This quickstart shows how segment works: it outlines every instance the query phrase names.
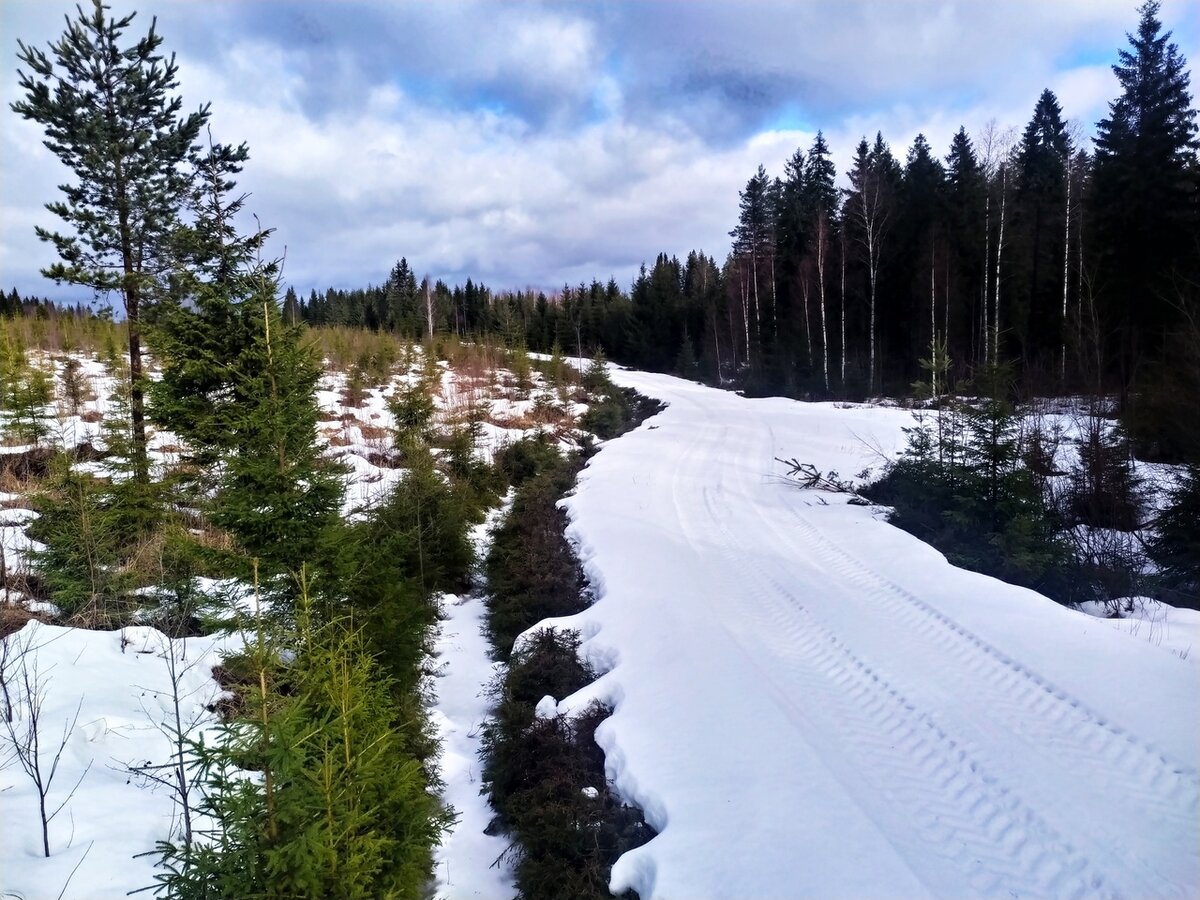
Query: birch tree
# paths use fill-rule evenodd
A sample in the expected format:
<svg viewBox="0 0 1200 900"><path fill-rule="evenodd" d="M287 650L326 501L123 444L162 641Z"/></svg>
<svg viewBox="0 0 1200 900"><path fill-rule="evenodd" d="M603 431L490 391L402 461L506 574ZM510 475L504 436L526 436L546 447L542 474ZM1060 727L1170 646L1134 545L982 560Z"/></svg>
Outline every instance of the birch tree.
<svg viewBox="0 0 1200 900"><path fill-rule="evenodd" d="M885 158L878 149L882 142L881 136L877 136L876 149L871 149L864 137L858 146L855 160L849 175L852 187L845 205L855 225L855 236L864 251L868 278L869 324L869 389L874 391L876 384L877 360L877 295L880 260L883 242L891 221L894 200L887 165L890 155Z"/></svg>

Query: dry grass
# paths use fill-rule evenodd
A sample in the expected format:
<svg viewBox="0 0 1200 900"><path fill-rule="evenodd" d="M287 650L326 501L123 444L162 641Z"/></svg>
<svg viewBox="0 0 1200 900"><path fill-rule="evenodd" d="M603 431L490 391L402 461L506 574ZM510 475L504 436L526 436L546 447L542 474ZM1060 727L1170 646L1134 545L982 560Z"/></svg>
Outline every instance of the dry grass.
<svg viewBox="0 0 1200 900"><path fill-rule="evenodd" d="M386 439L389 434L389 429L381 426L366 424L359 422L358 427L363 437L364 441L376 441Z"/></svg>
<svg viewBox="0 0 1200 900"><path fill-rule="evenodd" d="M78 318L69 314L59 314L46 318L32 316L7 319L0 322L0 343L5 334L29 350L48 353L81 352L91 355L100 354L110 347L115 347L119 351L128 345L126 325L94 318Z"/></svg>
<svg viewBox="0 0 1200 900"><path fill-rule="evenodd" d="M328 441L329 446L334 447L345 447L350 445L351 441L343 433L340 429L324 428L320 432Z"/></svg>
<svg viewBox="0 0 1200 900"><path fill-rule="evenodd" d="M0 641L21 629L31 620L50 622L50 617L43 613L31 611L22 606L3 603L0 607Z"/></svg>

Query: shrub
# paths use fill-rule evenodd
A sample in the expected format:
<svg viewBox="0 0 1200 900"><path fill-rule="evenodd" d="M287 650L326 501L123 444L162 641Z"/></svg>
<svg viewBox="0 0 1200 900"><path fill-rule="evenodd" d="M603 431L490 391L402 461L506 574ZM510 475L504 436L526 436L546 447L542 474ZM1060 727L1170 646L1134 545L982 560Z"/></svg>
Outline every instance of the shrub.
<svg viewBox="0 0 1200 900"><path fill-rule="evenodd" d="M507 676L495 686L498 708L484 731L485 777L500 823L515 840L515 872L520 895L527 900L558 898L607 898L610 866L620 854L649 840L654 835L638 810L621 804L610 792L605 774L603 752L595 741L595 729L613 710L596 701L572 718L561 714L537 718L535 705L543 696L564 697L586 685L595 675L578 657L580 639L577 631L546 628L532 634L512 656Z"/></svg>
<svg viewBox="0 0 1200 900"><path fill-rule="evenodd" d="M522 631L544 618L574 614L586 608L581 593L584 584L583 573L564 534L566 523L565 513L557 507L557 500L572 484L581 462L577 459L562 461L526 481L516 495L510 515L496 531L486 562L486 570L492 598L488 608L487 624L491 641L501 659L507 659L514 640Z"/></svg>
<svg viewBox="0 0 1200 900"><path fill-rule="evenodd" d="M520 487L531 478L560 464L563 456L553 441L545 433L539 432L532 436L506 445L497 452L495 458L495 465L513 487Z"/></svg>
<svg viewBox="0 0 1200 900"><path fill-rule="evenodd" d="M1097 528L1107 528L1122 531L1135 531L1140 525L1142 502L1142 485L1135 472L1129 445L1116 434L1107 432L1101 419L1094 417L1088 421L1083 443L1079 449L1079 461L1072 471L1068 502L1069 514L1075 522Z"/></svg>
<svg viewBox="0 0 1200 900"><path fill-rule="evenodd" d="M1170 503L1158 518L1156 532L1150 543L1150 555L1159 568L1160 593L1163 598L1174 605L1200 609L1200 465L1192 465L1186 469L1171 495Z"/></svg>
<svg viewBox="0 0 1200 900"><path fill-rule="evenodd" d="M1015 413L1006 402L987 400L975 405L944 409L935 421L925 421L909 431L909 444L903 456L888 469L883 478L862 490L869 499L893 507L891 522L941 550L953 564L1038 590L1064 603L1073 600L1076 587L1064 572L1071 555L1061 535L1061 522L1045 499L1034 476L1023 463Z"/></svg>

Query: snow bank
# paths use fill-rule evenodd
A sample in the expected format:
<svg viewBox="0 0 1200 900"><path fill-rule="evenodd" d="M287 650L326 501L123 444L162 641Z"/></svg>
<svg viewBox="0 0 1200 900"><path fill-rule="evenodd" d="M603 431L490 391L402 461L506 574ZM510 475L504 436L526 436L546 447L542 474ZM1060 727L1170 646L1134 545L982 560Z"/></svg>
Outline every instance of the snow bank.
<svg viewBox="0 0 1200 900"><path fill-rule="evenodd" d="M582 474L576 494L565 502L579 554L599 598L594 606L566 623L588 636L584 652L613 664L600 680L559 705L577 709L596 696L615 704L615 713L597 731L619 792L642 807L660 836L618 860L610 887L652 897L1193 896L1200 882L1200 717L1198 664L1138 635L1061 606L1033 592L951 567L940 553L885 522L881 510L847 505L841 496L802 490L785 479L775 457L794 458L851 476L900 452L911 417L905 410L747 399L664 376L615 371L613 380L667 402L669 408L637 431L605 446Z"/></svg>

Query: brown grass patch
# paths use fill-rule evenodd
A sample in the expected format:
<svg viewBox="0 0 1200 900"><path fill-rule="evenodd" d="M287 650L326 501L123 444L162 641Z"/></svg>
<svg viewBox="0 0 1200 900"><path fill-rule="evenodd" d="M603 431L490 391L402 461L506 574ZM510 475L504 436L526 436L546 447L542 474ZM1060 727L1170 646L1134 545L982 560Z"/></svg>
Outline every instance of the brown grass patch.
<svg viewBox="0 0 1200 900"><path fill-rule="evenodd" d="M345 447L351 444L350 440L339 430L335 429L322 429L321 434L326 437L330 446L335 447Z"/></svg>
<svg viewBox="0 0 1200 900"><path fill-rule="evenodd" d="M384 439L389 435L389 431L386 427L359 423L359 428L364 440L379 440Z"/></svg>
<svg viewBox="0 0 1200 900"><path fill-rule="evenodd" d="M0 605L0 639L3 639L23 628L29 621L36 620L49 623L50 619L46 614L31 611L21 606L13 605Z"/></svg>

